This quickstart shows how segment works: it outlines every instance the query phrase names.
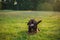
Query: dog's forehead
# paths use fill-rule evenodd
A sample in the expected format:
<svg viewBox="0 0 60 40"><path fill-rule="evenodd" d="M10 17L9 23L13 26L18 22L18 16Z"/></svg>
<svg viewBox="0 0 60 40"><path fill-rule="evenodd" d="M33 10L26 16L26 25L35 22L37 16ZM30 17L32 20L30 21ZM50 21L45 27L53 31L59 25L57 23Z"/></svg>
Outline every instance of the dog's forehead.
<svg viewBox="0 0 60 40"><path fill-rule="evenodd" d="M31 21L35 19L33 18L30 19Z"/></svg>
<svg viewBox="0 0 60 40"><path fill-rule="evenodd" d="M31 18L31 20L34 20L34 18Z"/></svg>

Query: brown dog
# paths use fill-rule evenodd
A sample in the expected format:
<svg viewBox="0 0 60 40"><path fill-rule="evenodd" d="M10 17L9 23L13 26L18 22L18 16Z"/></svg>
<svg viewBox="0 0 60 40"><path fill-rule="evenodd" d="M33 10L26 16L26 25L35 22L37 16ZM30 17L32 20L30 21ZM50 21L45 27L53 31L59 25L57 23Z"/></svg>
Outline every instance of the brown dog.
<svg viewBox="0 0 60 40"><path fill-rule="evenodd" d="M27 23L28 27L28 32L30 33L35 32L36 34L37 30L40 31L37 27L37 25L43 20L38 21L38 22L33 19L32 19Z"/></svg>

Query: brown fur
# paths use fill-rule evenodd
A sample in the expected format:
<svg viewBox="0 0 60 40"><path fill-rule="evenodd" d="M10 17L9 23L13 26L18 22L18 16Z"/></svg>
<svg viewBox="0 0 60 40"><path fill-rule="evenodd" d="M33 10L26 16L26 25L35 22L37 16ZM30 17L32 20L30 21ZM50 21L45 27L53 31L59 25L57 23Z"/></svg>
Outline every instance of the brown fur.
<svg viewBox="0 0 60 40"><path fill-rule="evenodd" d="M40 31L37 27L37 26L41 21L42 20L38 21L38 22L33 19L32 19L27 23L28 27L28 32L30 33L34 32L37 33L35 32Z"/></svg>

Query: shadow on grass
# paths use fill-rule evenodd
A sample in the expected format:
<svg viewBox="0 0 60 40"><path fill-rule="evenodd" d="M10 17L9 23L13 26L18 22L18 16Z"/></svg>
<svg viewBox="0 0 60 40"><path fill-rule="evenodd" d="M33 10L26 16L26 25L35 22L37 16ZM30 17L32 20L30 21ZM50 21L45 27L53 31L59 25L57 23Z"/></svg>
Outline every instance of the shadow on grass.
<svg viewBox="0 0 60 40"><path fill-rule="evenodd" d="M27 40L28 36L26 31L21 31L23 32L18 32L17 35L13 34L9 33L11 34L7 33L0 33L0 40Z"/></svg>
<svg viewBox="0 0 60 40"><path fill-rule="evenodd" d="M20 31L22 32L18 32L18 35L20 35L16 38L19 40L28 40L28 35L27 31Z"/></svg>
<svg viewBox="0 0 60 40"><path fill-rule="evenodd" d="M27 33L29 32L25 31L19 31L21 32L17 32L17 35L13 33L0 33L0 40L29 40L31 38L29 38L31 35Z"/></svg>
<svg viewBox="0 0 60 40"><path fill-rule="evenodd" d="M20 31L22 32L18 32L19 37L17 37L17 39L22 40L30 40L31 37L30 36L36 35L34 34L36 33L32 34L33 33L29 34L28 31ZM33 37L33 39L34 39L34 38Z"/></svg>
<svg viewBox="0 0 60 40"><path fill-rule="evenodd" d="M14 34L8 33L0 33L0 40L8 40L12 39L13 35Z"/></svg>
<svg viewBox="0 0 60 40"><path fill-rule="evenodd" d="M37 34L38 35L34 34L33 35L27 34L29 33L25 30L23 31L21 31L17 33L17 35L9 33L0 33L0 40L30 40L31 38L34 39L38 38L37 36L41 37L38 39L43 39L44 37L44 40L46 39L55 40L60 40L60 36L58 34L54 35L53 33L53 35L49 34L45 34L43 31ZM34 35L36 35L36 37L34 38ZM32 35L33 37L31 37Z"/></svg>

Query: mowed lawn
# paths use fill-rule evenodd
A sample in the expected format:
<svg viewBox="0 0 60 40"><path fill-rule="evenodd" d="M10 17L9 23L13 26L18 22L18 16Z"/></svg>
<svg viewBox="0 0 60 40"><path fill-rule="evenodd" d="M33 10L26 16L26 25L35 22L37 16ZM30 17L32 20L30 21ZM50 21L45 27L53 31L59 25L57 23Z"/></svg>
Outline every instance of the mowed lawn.
<svg viewBox="0 0 60 40"><path fill-rule="evenodd" d="M0 40L60 40L60 12L55 12L41 11L0 11ZM41 30L35 34L31 35L27 33L28 29L27 22L32 18L33 18L37 21L40 21L38 20L42 19L42 21L38 26L38 28Z"/></svg>

